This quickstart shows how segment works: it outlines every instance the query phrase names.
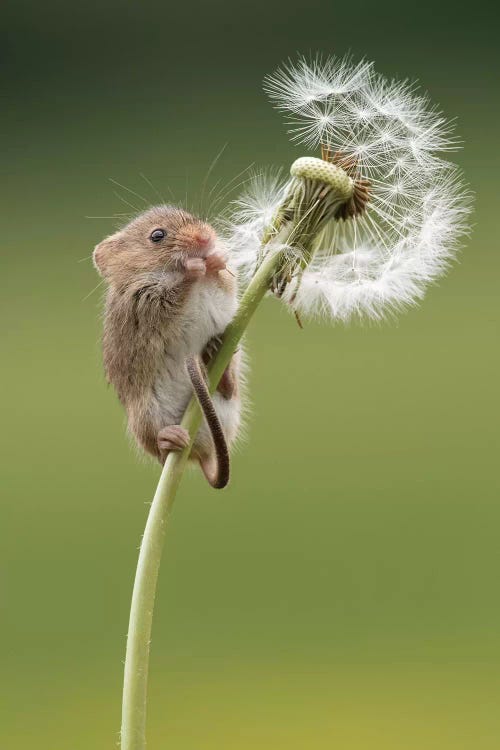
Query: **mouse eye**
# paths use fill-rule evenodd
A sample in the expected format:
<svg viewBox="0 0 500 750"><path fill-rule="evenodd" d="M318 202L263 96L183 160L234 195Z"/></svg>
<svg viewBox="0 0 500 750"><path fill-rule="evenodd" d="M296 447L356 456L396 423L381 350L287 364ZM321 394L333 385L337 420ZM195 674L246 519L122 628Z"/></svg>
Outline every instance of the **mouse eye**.
<svg viewBox="0 0 500 750"><path fill-rule="evenodd" d="M166 231L162 229L156 229L151 233L150 238L150 240L155 243L160 241L166 237Z"/></svg>

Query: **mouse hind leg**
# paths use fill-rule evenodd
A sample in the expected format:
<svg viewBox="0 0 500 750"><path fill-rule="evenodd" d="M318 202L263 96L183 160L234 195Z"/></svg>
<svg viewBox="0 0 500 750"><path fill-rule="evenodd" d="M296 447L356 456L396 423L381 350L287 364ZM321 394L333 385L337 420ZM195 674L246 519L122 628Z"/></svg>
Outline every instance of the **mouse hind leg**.
<svg viewBox="0 0 500 750"><path fill-rule="evenodd" d="M212 487L217 488L223 488L227 483L228 477L219 475L219 465L217 456L210 439L207 434L203 440L203 436L197 436L196 443L190 458L198 461L205 477ZM160 462L164 464L168 455L172 451L181 451L189 445L190 441L190 436L188 431L180 425L170 425L161 429L158 433L157 440L157 444Z"/></svg>
<svg viewBox="0 0 500 750"><path fill-rule="evenodd" d="M190 436L188 431L180 425L169 425L158 431L157 438L157 445L161 462L164 463L169 452L172 451L180 451L189 446L190 440Z"/></svg>
<svg viewBox="0 0 500 750"><path fill-rule="evenodd" d="M238 385L240 362L240 351L237 350L225 370L216 389L225 399L229 400L238 394ZM208 367L211 362L215 357L222 343L222 338L219 336L214 336L209 340L204 349L202 355L203 364Z"/></svg>

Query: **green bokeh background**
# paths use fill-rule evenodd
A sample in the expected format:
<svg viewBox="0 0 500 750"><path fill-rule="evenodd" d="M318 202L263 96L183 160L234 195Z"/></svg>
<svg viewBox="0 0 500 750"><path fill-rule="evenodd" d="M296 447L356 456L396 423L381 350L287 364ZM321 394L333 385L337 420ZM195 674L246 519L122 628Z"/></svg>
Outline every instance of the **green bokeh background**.
<svg viewBox="0 0 500 750"><path fill-rule="evenodd" d="M7 80L2 163L5 171L2 292L3 362L1 460L5 491L1 507L1 695L0 746L9 750L112 749L118 741L123 654L137 549L159 470L138 460L125 439L123 415L103 376L99 350L101 293L89 257L93 246L116 225L114 219L89 219L131 210L115 196L111 177L155 202L156 198L141 172L163 193L198 206L204 177L215 154L229 143L209 182L223 185L251 163L285 165L302 152L288 143L281 120L261 91L261 77L297 51L346 52L376 60L378 69L391 76L418 78L449 116L455 116L466 147L457 156L477 197L473 233L458 263L418 308L387 324L343 327L309 324L302 332L276 301L266 301L248 332L252 406L247 443L234 458L232 487L221 494L209 490L197 471L187 475L177 502L164 557L153 633L148 747L182 750L337 748L344 750L492 750L500 744L500 658L498 452L495 444L498 418L498 113L494 6L484 2L461 8L450 2L340 4L327 2L179 3L37 3L25 1L5 5L1 48ZM118 189L126 201L142 206L139 198Z"/></svg>

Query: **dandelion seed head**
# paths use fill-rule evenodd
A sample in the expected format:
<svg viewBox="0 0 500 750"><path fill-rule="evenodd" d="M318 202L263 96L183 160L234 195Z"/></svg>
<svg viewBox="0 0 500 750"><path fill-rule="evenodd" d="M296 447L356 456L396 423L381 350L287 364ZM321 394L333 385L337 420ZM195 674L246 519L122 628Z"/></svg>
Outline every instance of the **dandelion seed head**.
<svg viewBox="0 0 500 750"><path fill-rule="evenodd" d="M460 145L453 134L454 127L413 83L386 79L377 73L370 62L354 63L351 58L300 60L289 63L265 79L264 87L277 109L284 112L292 141L313 149L324 148L355 164L355 172L370 182L370 199L363 213L347 220L330 222L318 237L312 261L304 272L288 284L284 296L302 316L324 316L343 321L359 316L381 319L388 311L404 308L422 298L427 285L444 272L456 253L463 235L467 233L467 219L472 202L459 170L442 156ZM247 278L255 270L264 232L274 216L287 187L287 179L275 174L257 178L239 200L229 226L230 241L239 271ZM287 252L293 257L294 247L287 247Z"/></svg>

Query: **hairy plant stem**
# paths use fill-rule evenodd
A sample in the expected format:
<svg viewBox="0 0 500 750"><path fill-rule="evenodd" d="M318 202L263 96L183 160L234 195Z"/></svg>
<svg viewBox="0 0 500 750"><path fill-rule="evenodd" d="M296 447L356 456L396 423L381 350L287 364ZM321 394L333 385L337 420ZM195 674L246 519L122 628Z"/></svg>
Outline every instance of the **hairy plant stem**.
<svg viewBox="0 0 500 750"><path fill-rule="evenodd" d="M133 591L126 651L122 708L121 750L145 750L147 688L150 644L154 603L162 550L167 526L178 488L187 462L191 447L202 420L201 411L194 396L188 405L181 424L191 435L191 445L181 452L170 452L163 468L150 510L140 549ZM308 214L321 208L322 196L315 195L311 205L292 220L299 193L296 183L290 183L291 188L263 238L260 263L241 300L235 316L223 335L222 343L209 368L209 389L214 392L240 341L257 307L282 272L286 260L284 250L272 249L273 240L279 249L293 240L300 246L305 258L311 259L314 240L325 221L325 212L320 213L313 232Z"/></svg>

